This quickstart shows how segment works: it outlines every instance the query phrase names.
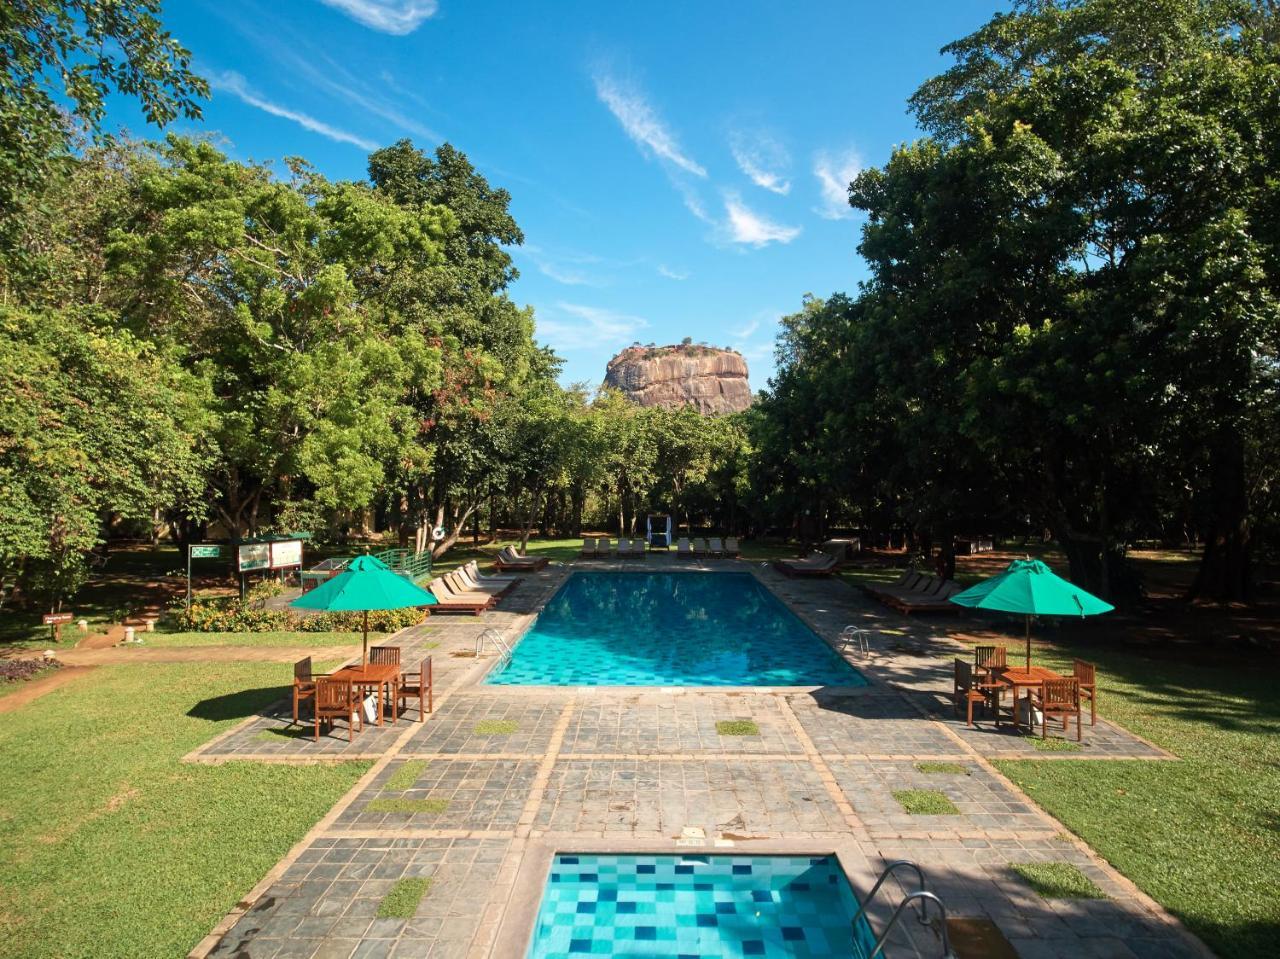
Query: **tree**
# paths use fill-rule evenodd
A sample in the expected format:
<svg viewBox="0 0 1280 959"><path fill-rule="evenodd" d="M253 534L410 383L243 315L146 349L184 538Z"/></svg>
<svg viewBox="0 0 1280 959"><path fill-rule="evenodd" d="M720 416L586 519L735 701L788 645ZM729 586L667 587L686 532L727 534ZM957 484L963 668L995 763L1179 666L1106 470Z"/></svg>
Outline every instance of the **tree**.
<svg viewBox="0 0 1280 959"><path fill-rule="evenodd" d="M87 556L100 542L108 518L148 518L156 507L184 509L198 515L208 456L207 383L183 371L174 360L127 332L114 328L113 318L98 311L32 311L0 309L0 363L7 373L0 381L0 593L0 602L15 594L26 601L41 601L55 612L84 580Z"/></svg>
<svg viewBox="0 0 1280 959"><path fill-rule="evenodd" d="M0 183L0 253L8 255L21 252L14 244L20 211L39 195L53 168L69 154L81 129L97 131L104 115L106 98L112 91L136 98L148 122L163 127L181 115L194 120L201 116L199 101L209 94L207 83L190 70L190 53L162 28L157 0L13 0L0 15Z"/></svg>

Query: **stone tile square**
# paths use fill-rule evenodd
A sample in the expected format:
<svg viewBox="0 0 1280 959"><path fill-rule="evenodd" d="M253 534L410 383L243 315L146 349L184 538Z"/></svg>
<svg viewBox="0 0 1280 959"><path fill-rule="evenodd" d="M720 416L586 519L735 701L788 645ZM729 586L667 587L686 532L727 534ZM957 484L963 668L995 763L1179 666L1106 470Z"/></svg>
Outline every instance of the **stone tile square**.
<svg viewBox="0 0 1280 959"><path fill-rule="evenodd" d="M572 699L572 694L543 697L503 697L481 694L458 694L453 696L433 718L422 724L401 751L408 756L416 754L518 754L541 756L549 750L553 730L563 709ZM499 733L480 733L475 730L483 723L515 723L514 731Z"/></svg>
<svg viewBox="0 0 1280 959"><path fill-rule="evenodd" d="M369 788L363 791L338 819L337 827L394 829L398 827L481 830L513 830L518 822L536 775L538 762L530 761L414 760L390 762ZM412 764L427 763L408 790L386 789L388 781L397 775L406 762ZM421 806L415 811L379 810L379 801L444 804L437 812Z"/></svg>
<svg viewBox="0 0 1280 959"><path fill-rule="evenodd" d="M825 755L961 755L964 751L929 719L923 716L895 691L869 690L858 694L835 696L820 694L798 694L789 696L788 701L799 722L819 752Z"/></svg>
<svg viewBox="0 0 1280 959"><path fill-rule="evenodd" d="M703 693L682 695L639 693L632 695L578 703L571 718L561 751L562 755L585 754L674 754L717 753L801 755L803 751L780 708L777 696L734 693ZM757 725L760 734L743 736L721 735L717 729L718 721L749 720Z"/></svg>

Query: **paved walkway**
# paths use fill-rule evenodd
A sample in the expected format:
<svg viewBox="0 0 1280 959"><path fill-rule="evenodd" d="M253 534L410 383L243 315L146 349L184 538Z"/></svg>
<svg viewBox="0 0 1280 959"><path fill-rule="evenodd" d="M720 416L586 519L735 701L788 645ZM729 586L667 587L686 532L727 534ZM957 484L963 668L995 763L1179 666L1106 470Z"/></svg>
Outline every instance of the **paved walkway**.
<svg viewBox="0 0 1280 959"><path fill-rule="evenodd" d="M1065 754L1037 752L1031 741L985 729L967 730L942 707L955 646L939 628L879 611L841 581L789 581L741 562L754 572L831 643L848 622L868 623L877 635L870 659L850 658L871 680L863 689L559 689L478 686L493 654L474 657L478 633L491 626L515 638L571 570L561 566L529 577L499 609L478 619L433 617L429 625L396 635L407 663L429 654L436 666L438 705L435 716L367 730L351 746L341 737L297 738L277 711L251 719L187 757L196 762L239 760L298 762L359 757L376 759L369 772L192 954L249 958L352 956L523 957L552 852L834 852L864 896L886 860L905 856L921 863L952 916L1008 941L1018 956L1136 959L1205 957L1204 947L994 770L987 757L1026 754L1052 760ZM1020 863L1070 862L1098 884L1105 900L1042 900L1012 869ZM1165 752L1101 721L1074 757L1167 759ZM377 919L378 904L398 880L409 876L433 880L413 919ZM935 931L913 922L898 927L890 956L937 956L940 946ZM894 795L910 788L942 793L955 807L954 815L910 815ZM717 722L750 719L759 732L744 736L721 735ZM902 889L871 910L878 928Z"/></svg>

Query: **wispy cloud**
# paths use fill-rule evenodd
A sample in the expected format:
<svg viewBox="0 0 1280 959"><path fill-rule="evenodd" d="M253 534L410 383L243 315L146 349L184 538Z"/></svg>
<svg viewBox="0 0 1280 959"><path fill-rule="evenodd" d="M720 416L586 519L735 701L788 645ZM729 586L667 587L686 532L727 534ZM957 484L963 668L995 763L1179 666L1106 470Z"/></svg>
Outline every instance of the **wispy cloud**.
<svg viewBox="0 0 1280 959"><path fill-rule="evenodd" d="M674 269L663 264L657 265L657 272L662 276L675 281L683 281L689 279L691 275L688 271L683 271Z"/></svg>
<svg viewBox="0 0 1280 959"><path fill-rule="evenodd" d="M438 8L437 0L320 0L326 5L344 12L353 19L375 30L394 35L406 35L413 32L423 22L435 14Z"/></svg>
<svg viewBox="0 0 1280 959"><path fill-rule="evenodd" d="M634 340L637 332L649 324L642 318L609 309L560 301L553 309L545 311L551 316L539 315L536 321L536 334L539 339L561 352L598 349L602 343L624 345Z"/></svg>
<svg viewBox="0 0 1280 959"><path fill-rule="evenodd" d="M249 105L270 114L293 122L308 130L335 141L348 143L366 150L374 150L379 145L375 142L324 122L304 113L272 102L251 88L242 75L232 71L208 71L209 83L214 89L229 93Z"/></svg>
<svg viewBox="0 0 1280 959"><path fill-rule="evenodd" d="M606 73L597 73L593 78L597 95L613 114L629 137L643 150L685 172L704 179L707 174L704 168L684 152L674 136L640 91L633 86L622 83Z"/></svg>
<svg viewBox="0 0 1280 959"><path fill-rule="evenodd" d="M579 253L552 253L538 246L526 245L521 252L530 258L539 272L551 279L564 285L573 286L604 287L608 281L583 268L601 265L603 261L600 257L591 254Z"/></svg>
<svg viewBox="0 0 1280 959"><path fill-rule="evenodd" d="M790 157L785 147L768 133L735 130L730 135L730 150L740 169L755 185L780 195L788 194L792 185L784 172L790 163Z"/></svg>
<svg viewBox="0 0 1280 959"><path fill-rule="evenodd" d="M748 323L743 327L737 330L733 331L733 336L736 341L744 341L750 338L760 326L760 320L756 319Z"/></svg>
<svg viewBox="0 0 1280 959"><path fill-rule="evenodd" d="M838 154L822 150L815 156L813 171L819 182L822 204L814 210L824 218L833 219L851 218L855 212L849 205L848 187L863 167L861 159L856 150L850 149Z"/></svg>
<svg viewBox="0 0 1280 959"><path fill-rule="evenodd" d="M786 244L790 242L800 235L802 228L780 225L747 207L736 193L728 190L724 196L727 221L725 225L729 239L733 242L753 246L759 248L774 242Z"/></svg>

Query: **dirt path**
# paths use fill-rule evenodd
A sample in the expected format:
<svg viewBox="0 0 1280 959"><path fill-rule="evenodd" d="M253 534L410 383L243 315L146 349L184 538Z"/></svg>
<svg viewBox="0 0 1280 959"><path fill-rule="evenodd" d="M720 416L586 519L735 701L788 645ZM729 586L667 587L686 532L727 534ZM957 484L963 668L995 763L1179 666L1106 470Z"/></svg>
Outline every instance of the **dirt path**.
<svg viewBox="0 0 1280 959"><path fill-rule="evenodd" d="M38 699L52 691L77 680L93 670L94 666L79 665L63 667L36 679L24 682L21 688L0 698L0 714L14 711Z"/></svg>

